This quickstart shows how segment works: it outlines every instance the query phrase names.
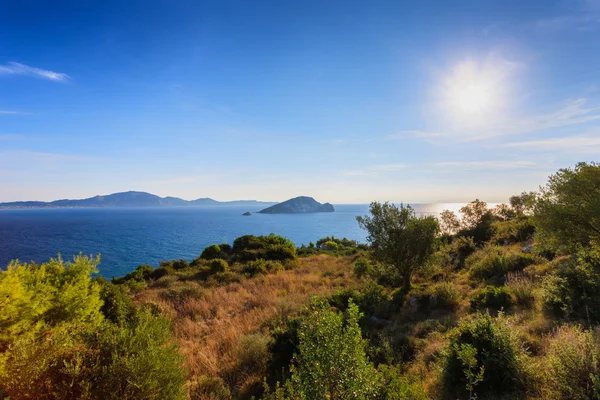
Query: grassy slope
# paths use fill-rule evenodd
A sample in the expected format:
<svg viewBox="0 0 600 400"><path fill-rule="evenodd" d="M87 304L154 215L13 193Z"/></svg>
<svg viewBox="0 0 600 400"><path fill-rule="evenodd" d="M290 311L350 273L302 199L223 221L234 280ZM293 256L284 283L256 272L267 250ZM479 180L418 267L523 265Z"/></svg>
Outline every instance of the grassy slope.
<svg viewBox="0 0 600 400"><path fill-rule="evenodd" d="M200 281L178 279L172 276L162 278L135 296L139 304L156 304L164 315L173 320L175 337L179 341L191 382L203 377L220 377L234 394L244 392L254 385L261 383L265 373L264 366L244 365L239 361L245 358L240 344L249 334L267 334L267 323L276 318L296 314L311 296L328 295L344 287L355 286L360 282L352 275L353 258L317 255L299 259L299 268L251 278L221 286L207 287Z"/></svg>

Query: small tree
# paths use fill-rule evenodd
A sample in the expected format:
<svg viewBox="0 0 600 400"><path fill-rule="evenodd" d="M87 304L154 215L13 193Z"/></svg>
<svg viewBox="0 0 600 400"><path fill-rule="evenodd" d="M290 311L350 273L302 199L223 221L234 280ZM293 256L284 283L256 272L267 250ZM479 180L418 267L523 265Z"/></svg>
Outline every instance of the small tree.
<svg viewBox="0 0 600 400"><path fill-rule="evenodd" d="M574 169L562 169L550 177L548 183L541 191L534 208L534 219L537 231L541 239L551 246L564 245L573 248L578 244L587 245L593 241L600 241L600 163L577 163Z"/></svg>
<svg viewBox="0 0 600 400"><path fill-rule="evenodd" d="M314 299L308 310L308 315L301 324L299 331L299 353L295 356L292 369L291 386L292 398L344 400L366 400L375 398L380 386L380 379L376 369L368 359L365 352L366 342L362 337L358 321L362 315L355 304L350 300L347 312L347 319L344 324L344 317L341 313L332 311L328 303Z"/></svg>
<svg viewBox="0 0 600 400"><path fill-rule="evenodd" d="M444 235L451 235L456 233L460 228L461 224L459 219L457 215L453 211L449 210L443 210L440 214L440 223L441 233Z"/></svg>
<svg viewBox="0 0 600 400"><path fill-rule="evenodd" d="M437 219L432 216L418 217L411 207L401 205L400 208L387 202L382 204L374 201L370 206L371 216L357 217L358 224L368 232L367 240L373 249L375 257L382 262L394 267L395 273L394 280L401 278L404 290L409 290L411 285L411 279L416 270L422 267L434 250L434 245L439 226Z"/></svg>

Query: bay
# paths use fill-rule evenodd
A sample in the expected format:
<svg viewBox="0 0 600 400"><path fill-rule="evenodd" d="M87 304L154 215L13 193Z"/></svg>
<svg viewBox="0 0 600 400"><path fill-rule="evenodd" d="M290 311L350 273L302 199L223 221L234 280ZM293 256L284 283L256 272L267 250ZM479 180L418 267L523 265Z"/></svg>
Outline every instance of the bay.
<svg viewBox="0 0 600 400"><path fill-rule="evenodd" d="M161 260L184 259L190 261L198 256L210 244L232 243L234 239L245 234L264 235L271 233L286 236L299 246L326 236L346 237L364 243L366 234L359 228L355 216L368 214L368 204L357 205L335 205L335 213L295 214L254 214L258 209L241 206L146 208L75 208L0 210L0 268L5 268L11 260L43 262L60 253L64 259L71 259L76 254L101 255L100 274L108 278L125 275L140 264L158 265ZM457 203L413 204L416 212L436 215L444 209L458 210L463 204ZM251 216L241 216L246 211L254 212Z"/></svg>

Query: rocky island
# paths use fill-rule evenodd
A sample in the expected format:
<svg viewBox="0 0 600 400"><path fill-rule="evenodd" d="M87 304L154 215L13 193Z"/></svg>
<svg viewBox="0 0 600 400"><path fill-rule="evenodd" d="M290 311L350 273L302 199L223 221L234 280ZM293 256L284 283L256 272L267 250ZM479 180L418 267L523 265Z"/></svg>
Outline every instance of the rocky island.
<svg viewBox="0 0 600 400"><path fill-rule="evenodd" d="M277 204L259 211L259 213L268 214L279 214L302 213L331 212L335 211L334 207L329 203L324 203L324 204L317 202L314 198L306 196L300 196Z"/></svg>

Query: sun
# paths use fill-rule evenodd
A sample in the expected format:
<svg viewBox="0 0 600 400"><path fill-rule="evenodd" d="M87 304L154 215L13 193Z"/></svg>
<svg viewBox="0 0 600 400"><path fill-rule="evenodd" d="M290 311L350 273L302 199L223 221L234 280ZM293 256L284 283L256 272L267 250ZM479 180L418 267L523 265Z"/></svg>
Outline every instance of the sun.
<svg viewBox="0 0 600 400"><path fill-rule="evenodd" d="M443 94L445 106L447 110L454 118L462 120L475 120L487 117L493 115L500 104L502 90L501 83L497 78L497 74L488 66L483 66L474 62L466 61L457 64L445 78L443 82Z"/></svg>

